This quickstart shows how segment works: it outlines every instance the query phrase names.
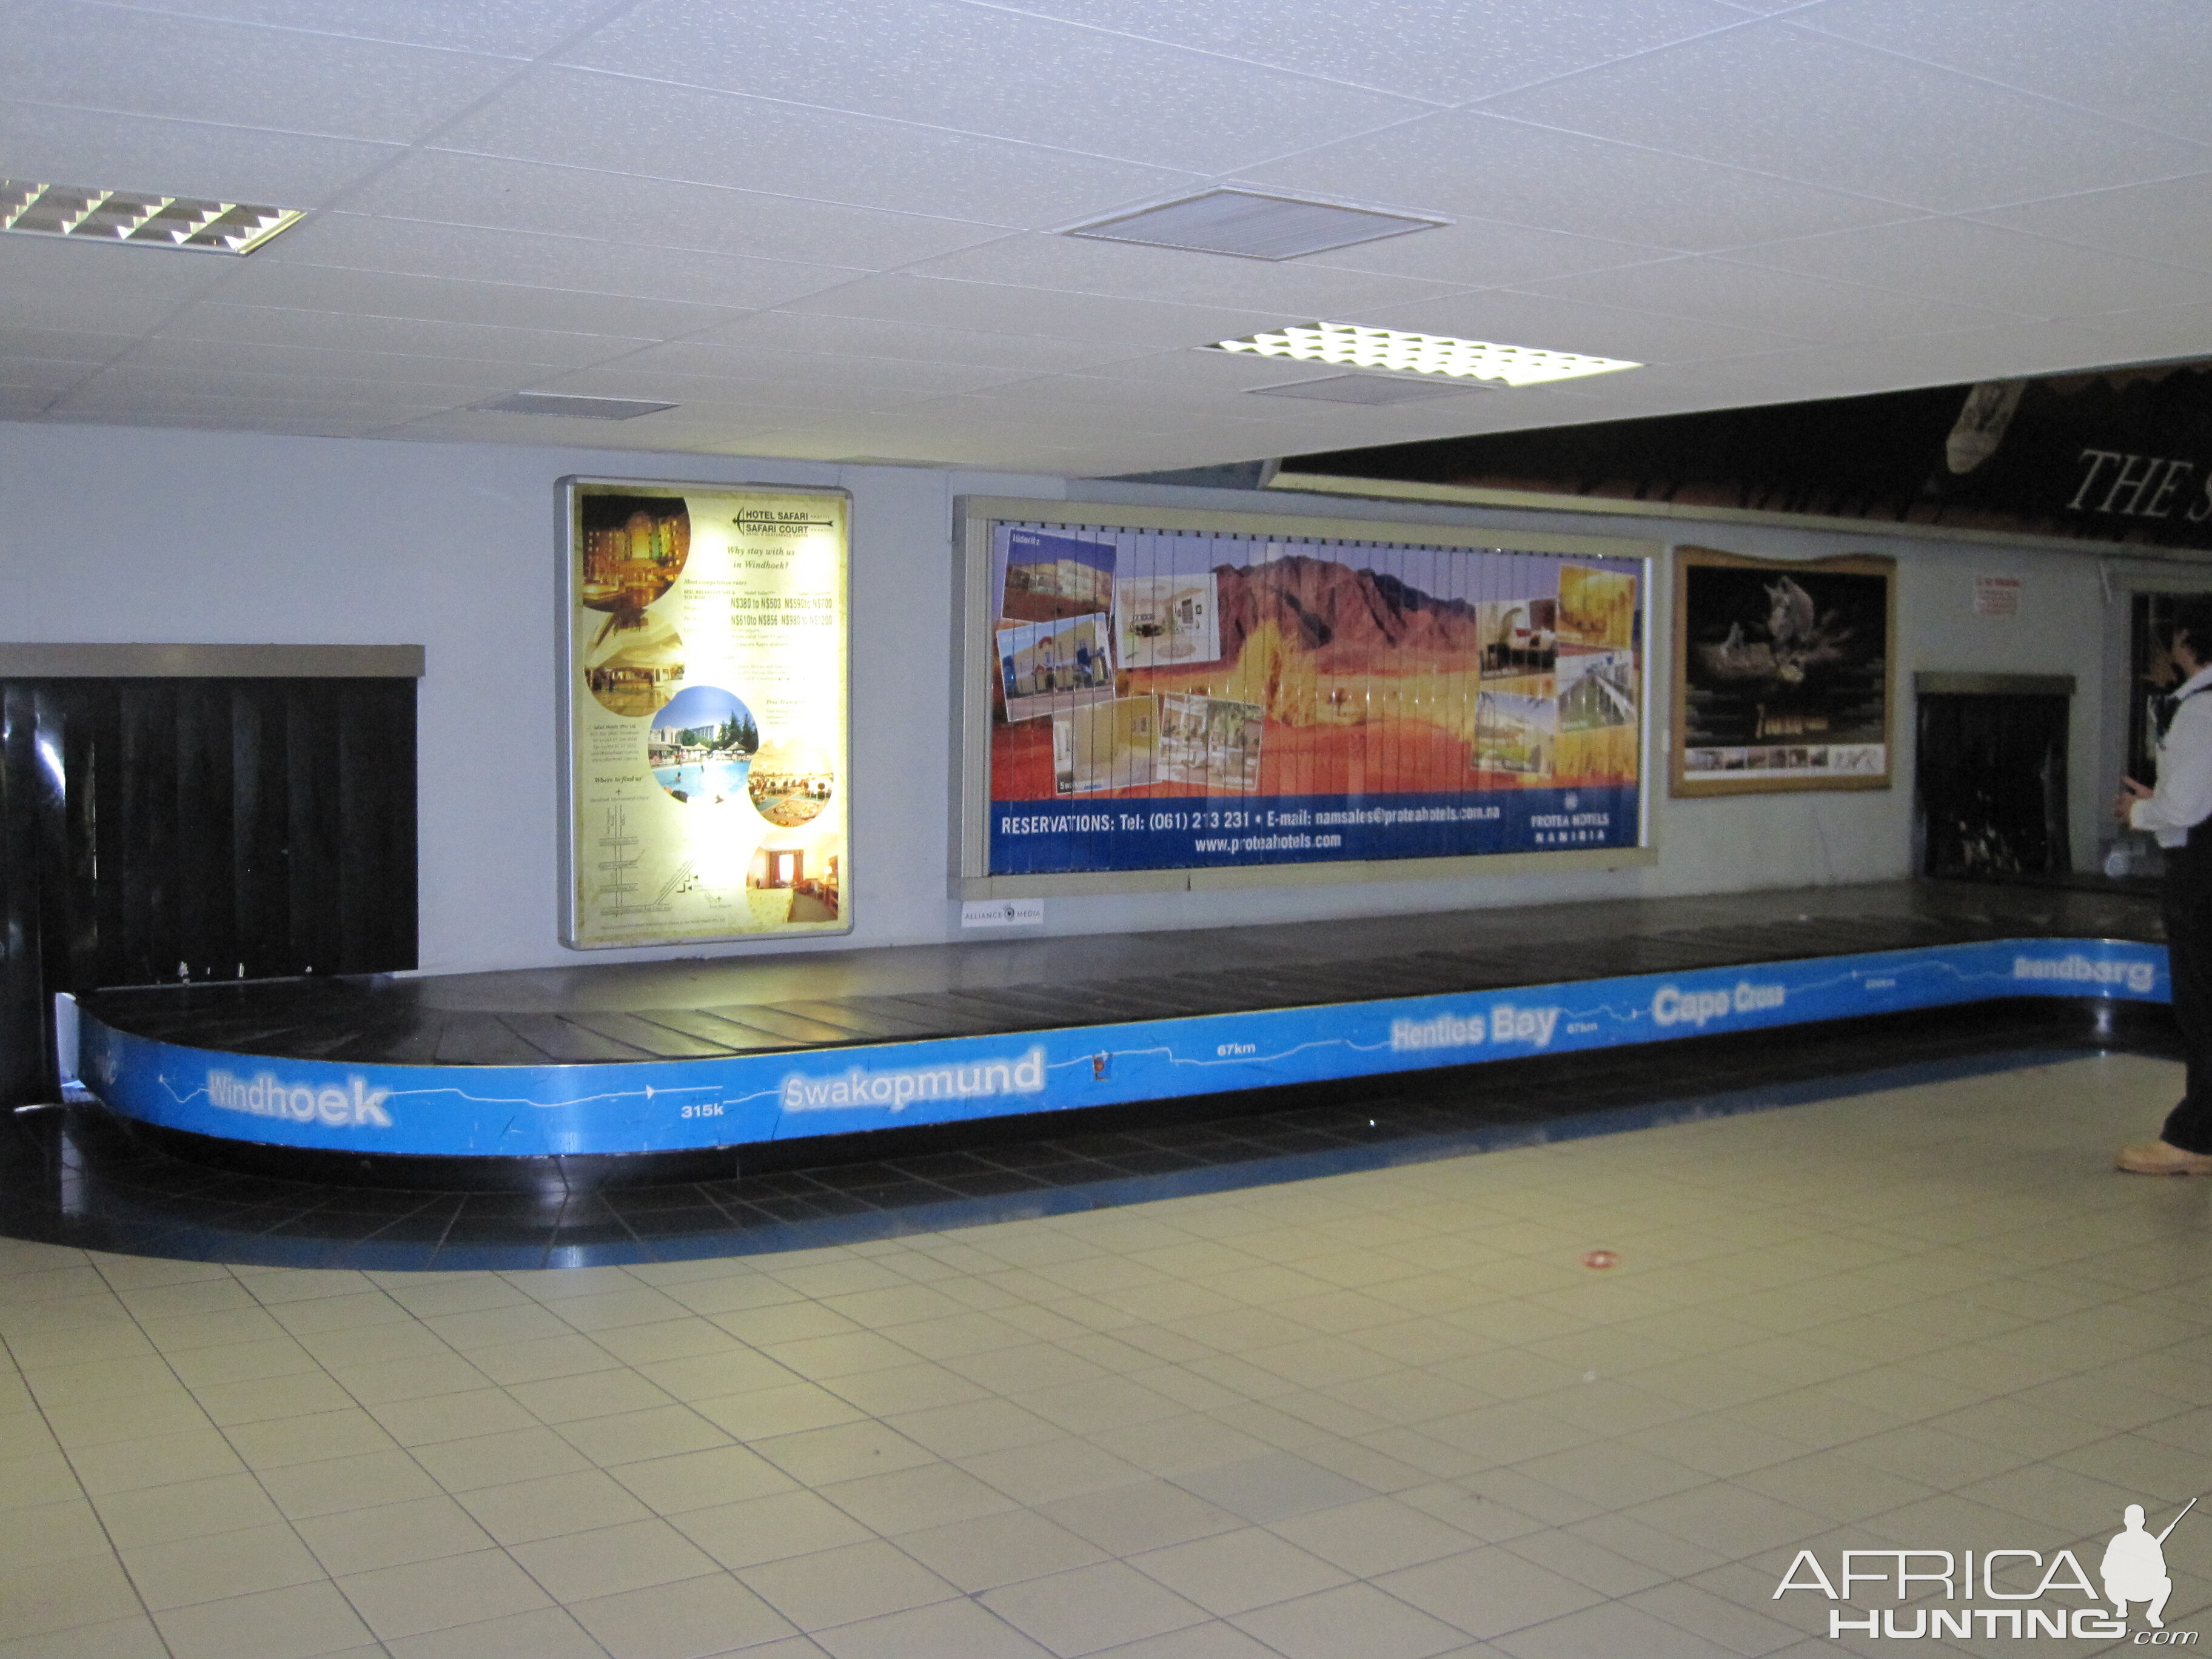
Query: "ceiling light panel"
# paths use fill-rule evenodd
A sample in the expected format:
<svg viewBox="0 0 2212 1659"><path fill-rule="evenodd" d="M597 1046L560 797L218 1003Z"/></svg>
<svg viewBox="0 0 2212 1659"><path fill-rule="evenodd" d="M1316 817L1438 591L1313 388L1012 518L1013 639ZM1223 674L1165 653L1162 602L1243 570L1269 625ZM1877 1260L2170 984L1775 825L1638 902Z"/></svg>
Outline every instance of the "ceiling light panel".
<svg viewBox="0 0 2212 1659"><path fill-rule="evenodd" d="M1222 342L1205 349L1396 374L1496 382L1516 387L1601 374L1644 366L1633 362L1540 349L1340 324L1322 322Z"/></svg>
<svg viewBox="0 0 2212 1659"><path fill-rule="evenodd" d="M1437 227L1440 220L1229 189L1224 189L1077 228L1066 234L1084 238L1127 242L1278 261L1347 247Z"/></svg>
<svg viewBox="0 0 2212 1659"><path fill-rule="evenodd" d="M303 210L149 193L0 179L0 229L18 233L240 255L248 253L303 217Z"/></svg>

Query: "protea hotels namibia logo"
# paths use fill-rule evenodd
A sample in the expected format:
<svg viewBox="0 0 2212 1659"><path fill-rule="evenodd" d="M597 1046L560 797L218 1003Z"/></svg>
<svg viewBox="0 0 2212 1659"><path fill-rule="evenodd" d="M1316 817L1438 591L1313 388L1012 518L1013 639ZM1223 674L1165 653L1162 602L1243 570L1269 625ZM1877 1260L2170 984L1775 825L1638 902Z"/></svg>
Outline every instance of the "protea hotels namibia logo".
<svg viewBox="0 0 2212 1659"><path fill-rule="evenodd" d="M2193 1498L2160 1531L2149 1532L2143 1505L2128 1504L2098 1564L2099 1589L2071 1549L2061 1549L2048 1557L2035 1550L1869 1549L1842 1551L1832 1574L1812 1549L1800 1549L1772 1595L1774 1600L1798 1591L1852 1605L1829 1608L1829 1638L2116 1639L2130 1637L2130 1612L2139 1607L2143 1627L2132 1632L2131 1646L2195 1646L2199 1632L2167 1630L2162 1618L2174 1586L2164 1557L2164 1541L2198 1501ZM1880 1605L1911 1601L1911 1608Z"/></svg>

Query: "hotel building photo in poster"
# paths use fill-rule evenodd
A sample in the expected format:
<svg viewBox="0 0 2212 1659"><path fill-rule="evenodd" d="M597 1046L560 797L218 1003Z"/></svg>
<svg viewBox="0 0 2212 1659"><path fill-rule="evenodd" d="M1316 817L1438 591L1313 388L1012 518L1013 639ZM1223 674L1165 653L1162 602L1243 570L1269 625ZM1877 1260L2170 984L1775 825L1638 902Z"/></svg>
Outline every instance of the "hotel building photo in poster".
<svg viewBox="0 0 2212 1659"><path fill-rule="evenodd" d="M1546 541L1522 549L1412 540L1414 526L1243 525L1233 516L1153 513L1153 523L1071 524L986 517L968 503L969 672L970 809L983 798L981 834L969 833L963 871L970 879L1598 852L1641 847L1648 555L1640 543Z"/></svg>
<svg viewBox="0 0 2212 1659"><path fill-rule="evenodd" d="M848 498L842 491L564 478L568 535L565 588L566 806L564 945L586 949L848 932Z"/></svg>

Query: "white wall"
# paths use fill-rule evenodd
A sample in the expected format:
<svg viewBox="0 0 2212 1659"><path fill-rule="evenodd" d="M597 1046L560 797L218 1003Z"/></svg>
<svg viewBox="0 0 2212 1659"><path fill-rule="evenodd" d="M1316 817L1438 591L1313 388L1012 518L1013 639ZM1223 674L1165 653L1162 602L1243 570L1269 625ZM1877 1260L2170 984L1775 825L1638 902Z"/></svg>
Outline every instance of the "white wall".
<svg viewBox="0 0 2212 1659"><path fill-rule="evenodd" d="M703 953L701 948L574 955L556 945L556 479L564 475L842 485L854 493L854 945L932 942L960 936L948 888L952 702L951 502L957 494L1016 495L1462 524L1566 533L1641 537L1789 557L1870 550L1898 556L1903 684L1896 787L1887 792L1785 794L1678 802L1654 792L1661 863L1638 870L1053 899L1048 932L1088 933L1855 881L1905 875L1910 865L1910 672L1920 669L2075 674L2075 852L2084 862L2096 844L2094 751L2105 712L2102 603L2094 560L2075 553L1931 544L1920 539L1565 514L1489 512L904 469L607 451L424 444L0 423L0 640L424 644L428 654L420 703L422 966L433 972ZM1972 578L1984 572L2024 578L2020 616L1974 617ZM835 940L716 947L704 953L841 947Z"/></svg>

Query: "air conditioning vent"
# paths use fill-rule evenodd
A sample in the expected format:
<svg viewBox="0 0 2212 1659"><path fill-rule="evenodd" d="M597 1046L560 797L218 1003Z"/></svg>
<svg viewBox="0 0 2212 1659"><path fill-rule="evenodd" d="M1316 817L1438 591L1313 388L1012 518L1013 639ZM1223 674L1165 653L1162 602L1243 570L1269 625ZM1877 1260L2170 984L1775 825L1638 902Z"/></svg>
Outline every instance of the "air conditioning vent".
<svg viewBox="0 0 2212 1659"><path fill-rule="evenodd" d="M1339 249L1435 227L1445 221L1223 188L1160 206L1076 228L1066 234L1085 238L1120 241L1277 261Z"/></svg>

